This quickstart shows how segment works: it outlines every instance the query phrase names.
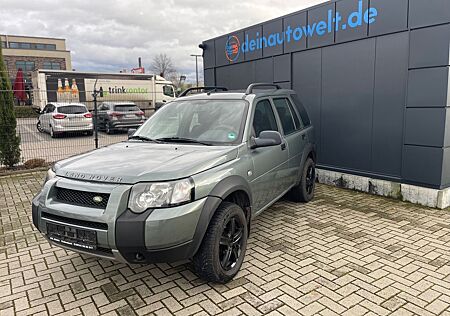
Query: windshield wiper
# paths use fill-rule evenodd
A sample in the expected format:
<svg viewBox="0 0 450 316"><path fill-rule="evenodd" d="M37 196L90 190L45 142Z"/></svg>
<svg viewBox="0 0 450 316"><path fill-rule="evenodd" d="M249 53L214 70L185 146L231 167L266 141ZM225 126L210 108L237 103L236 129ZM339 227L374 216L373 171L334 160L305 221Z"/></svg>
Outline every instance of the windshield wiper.
<svg viewBox="0 0 450 316"><path fill-rule="evenodd" d="M205 142L199 141L194 139L178 137L166 137L164 138L159 138L155 140L160 141L166 142L185 143L192 143L199 144L207 146L212 146L212 144Z"/></svg>
<svg viewBox="0 0 450 316"><path fill-rule="evenodd" d="M137 140L147 141L157 143L162 143L158 140L156 140L145 136L137 135L132 135L134 136L130 136L129 139L130 140L136 139Z"/></svg>

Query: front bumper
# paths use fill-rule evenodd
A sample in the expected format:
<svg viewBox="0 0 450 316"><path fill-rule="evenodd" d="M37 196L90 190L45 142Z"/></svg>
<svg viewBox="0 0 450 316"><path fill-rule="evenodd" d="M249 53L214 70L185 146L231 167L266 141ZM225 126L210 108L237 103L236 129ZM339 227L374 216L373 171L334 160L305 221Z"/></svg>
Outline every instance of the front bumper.
<svg viewBox="0 0 450 316"><path fill-rule="evenodd" d="M197 250L206 231L212 209L214 209L220 204L221 200L215 197L207 197L181 206L164 209L151 209L141 214L136 214L127 209L128 198L131 186L125 185L97 184L60 178L56 178L47 182L42 191L32 200L32 213L33 223L44 236L53 244L68 249L104 258L131 263L143 263L172 262L191 258ZM95 232L97 237L97 248L92 250L61 243L49 239L47 233L47 224L56 224ZM110 198L105 209L92 208L64 203L56 200L54 193L55 186L91 192L110 193Z"/></svg>

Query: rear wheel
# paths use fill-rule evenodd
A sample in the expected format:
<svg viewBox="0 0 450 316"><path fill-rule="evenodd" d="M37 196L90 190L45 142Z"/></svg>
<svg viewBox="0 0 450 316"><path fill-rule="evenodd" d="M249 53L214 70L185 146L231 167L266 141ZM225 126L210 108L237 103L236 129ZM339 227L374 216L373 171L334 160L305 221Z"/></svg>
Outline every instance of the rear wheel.
<svg viewBox="0 0 450 316"><path fill-rule="evenodd" d="M37 130L41 133L45 132L44 131L43 129L40 121L38 121L36 125Z"/></svg>
<svg viewBox="0 0 450 316"><path fill-rule="evenodd" d="M244 212L241 207L233 203L223 202L219 207L212 218L199 250L195 255L193 259L193 264L196 274L203 279L210 282L225 283L231 280L238 272L244 259L247 244L248 232L248 228L246 218Z"/></svg>
<svg viewBox="0 0 450 316"><path fill-rule="evenodd" d="M305 163L302 171L301 176L300 183L291 189L288 196L292 201L297 202L308 202L312 200L314 196L315 185L316 175L315 169L315 165L314 161L310 158L308 158Z"/></svg>

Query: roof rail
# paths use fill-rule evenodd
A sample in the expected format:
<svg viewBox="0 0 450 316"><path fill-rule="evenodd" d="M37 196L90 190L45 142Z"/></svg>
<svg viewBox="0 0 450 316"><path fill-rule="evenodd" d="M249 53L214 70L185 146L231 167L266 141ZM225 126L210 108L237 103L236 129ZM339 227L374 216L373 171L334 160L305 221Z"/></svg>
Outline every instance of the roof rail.
<svg viewBox="0 0 450 316"><path fill-rule="evenodd" d="M247 95L252 93L254 88L263 87L272 87L276 90L281 89L281 88L278 84L266 83L252 83L254 84L250 84L246 90L245 94Z"/></svg>
<svg viewBox="0 0 450 316"><path fill-rule="evenodd" d="M193 91L204 92L216 92L220 90L221 91L227 91L229 90L225 87L215 86L206 86L204 87L195 87L189 88L183 91L178 97L183 97L187 95L191 92Z"/></svg>

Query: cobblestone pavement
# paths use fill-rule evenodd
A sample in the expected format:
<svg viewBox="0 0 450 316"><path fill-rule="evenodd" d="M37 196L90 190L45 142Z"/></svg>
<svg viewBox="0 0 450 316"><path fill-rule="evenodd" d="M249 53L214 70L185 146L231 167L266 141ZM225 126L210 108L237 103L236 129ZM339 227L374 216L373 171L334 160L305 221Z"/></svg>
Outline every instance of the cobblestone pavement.
<svg viewBox="0 0 450 316"><path fill-rule="evenodd" d="M283 201L276 204L254 221L245 263L237 278L227 285L208 284L198 279L191 271L188 263L131 266L93 258L50 246L31 225L30 201L41 185L43 173L0 177L0 315L58 314L75 315L142 315L146 314L165 315L261 314L282 315L387 315L450 315L450 210L440 211L355 192L319 185L316 198L312 203L305 205Z"/></svg>

